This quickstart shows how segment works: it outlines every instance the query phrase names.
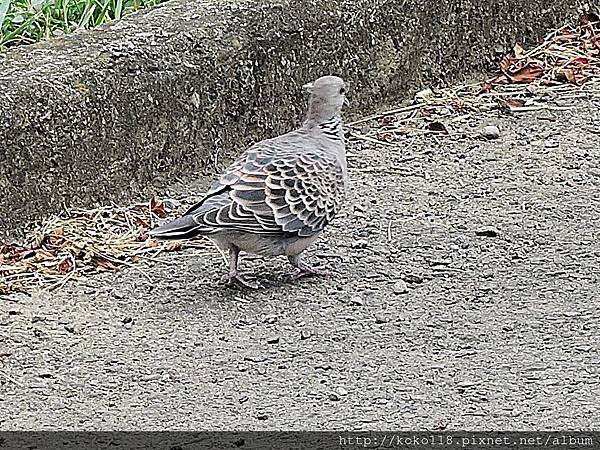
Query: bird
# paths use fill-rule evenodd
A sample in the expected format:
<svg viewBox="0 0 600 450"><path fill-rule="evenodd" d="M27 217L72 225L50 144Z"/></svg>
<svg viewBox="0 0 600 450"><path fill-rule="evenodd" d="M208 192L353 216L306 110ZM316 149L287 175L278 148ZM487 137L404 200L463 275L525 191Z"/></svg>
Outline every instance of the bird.
<svg viewBox="0 0 600 450"><path fill-rule="evenodd" d="M300 127L288 133L256 143L243 152L212 184L201 200L186 211L182 216L150 231L150 237L161 240L179 240L206 237L213 241L223 254L228 253L229 271L224 277L225 284L257 289L261 285L239 272L239 256L241 251L267 257L286 255L296 272L291 275L295 279L311 275L331 276L336 273L307 264L300 255L316 241L338 212L343 202L348 184L348 176L343 125L341 113L346 101L346 84L341 77L326 75L302 86L309 94L307 115Z"/></svg>

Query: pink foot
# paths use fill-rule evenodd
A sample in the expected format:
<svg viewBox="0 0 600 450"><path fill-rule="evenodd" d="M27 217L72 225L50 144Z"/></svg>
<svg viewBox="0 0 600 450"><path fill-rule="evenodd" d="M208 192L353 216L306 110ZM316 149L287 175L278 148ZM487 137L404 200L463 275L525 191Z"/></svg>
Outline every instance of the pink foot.
<svg viewBox="0 0 600 450"><path fill-rule="evenodd" d="M249 280L243 277L239 272L235 271L229 273L223 277L223 281L225 281L226 285L230 286L237 285L244 288L254 289L258 289L262 286L258 282Z"/></svg>
<svg viewBox="0 0 600 450"><path fill-rule="evenodd" d="M296 272L292 276L293 280L297 280L304 277L313 276L318 276L333 277L337 275L336 272L316 267L312 267L307 265L303 265L298 267Z"/></svg>

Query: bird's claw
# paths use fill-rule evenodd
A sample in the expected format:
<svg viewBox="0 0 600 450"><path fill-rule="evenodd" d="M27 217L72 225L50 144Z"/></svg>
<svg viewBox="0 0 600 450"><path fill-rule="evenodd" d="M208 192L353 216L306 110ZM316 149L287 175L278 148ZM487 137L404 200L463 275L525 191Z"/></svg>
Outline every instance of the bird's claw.
<svg viewBox="0 0 600 450"><path fill-rule="evenodd" d="M231 272L223 276L223 280L228 286L232 286L237 285L244 288L254 289L258 289L262 286L258 282L249 280L244 277L238 272Z"/></svg>
<svg viewBox="0 0 600 450"><path fill-rule="evenodd" d="M298 268L296 272L292 276L293 280L297 280L304 277L315 276L333 277L338 276L336 272L316 267L307 266L303 266Z"/></svg>

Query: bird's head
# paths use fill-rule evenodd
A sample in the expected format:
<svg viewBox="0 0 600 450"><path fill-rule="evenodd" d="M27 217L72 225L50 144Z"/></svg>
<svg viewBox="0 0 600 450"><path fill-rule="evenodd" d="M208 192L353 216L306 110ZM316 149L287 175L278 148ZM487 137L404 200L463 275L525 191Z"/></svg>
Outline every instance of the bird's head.
<svg viewBox="0 0 600 450"><path fill-rule="evenodd" d="M328 120L333 117L340 116L343 105L348 103L345 96L346 87L344 81L340 78L336 76L324 76L311 83L306 84L302 87L310 93L308 112L308 120Z"/></svg>

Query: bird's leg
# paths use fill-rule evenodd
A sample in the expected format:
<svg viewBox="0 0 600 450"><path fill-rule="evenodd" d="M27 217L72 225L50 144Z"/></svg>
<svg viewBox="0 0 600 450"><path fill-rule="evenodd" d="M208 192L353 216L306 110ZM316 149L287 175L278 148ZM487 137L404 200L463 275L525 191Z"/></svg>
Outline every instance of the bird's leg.
<svg viewBox="0 0 600 450"><path fill-rule="evenodd" d="M302 261L300 255L296 255L292 256L288 256L289 262L298 270L292 275L293 279L298 279L307 276L334 276L337 274L335 272L324 269L317 267L313 267L307 264Z"/></svg>
<svg viewBox="0 0 600 450"><path fill-rule="evenodd" d="M237 246L232 245L229 250L229 270L228 274L224 277L226 284L230 286L237 283L243 287L254 289L257 289L261 286L257 283L246 279L239 273L238 268L239 253L240 251Z"/></svg>

